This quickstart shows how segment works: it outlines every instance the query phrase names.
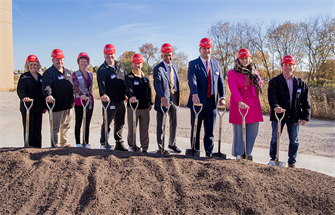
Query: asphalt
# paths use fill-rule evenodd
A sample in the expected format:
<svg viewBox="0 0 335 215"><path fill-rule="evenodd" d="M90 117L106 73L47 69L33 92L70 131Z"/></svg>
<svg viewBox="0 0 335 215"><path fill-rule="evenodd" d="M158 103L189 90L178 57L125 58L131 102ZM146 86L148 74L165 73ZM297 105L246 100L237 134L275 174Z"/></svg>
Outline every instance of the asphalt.
<svg viewBox="0 0 335 215"><path fill-rule="evenodd" d="M0 148L9 147L23 147L24 145L22 119L19 111L9 110L11 109L0 108ZM333 158L298 153L296 168L303 168L322 173L335 177L335 159ZM47 113L43 115L42 132L42 148L50 147L50 137L49 116ZM100 142L99 144L101 124L90 124L90 140L91 148L96 149L100 148ZM268 164L269 160L269 149L259 148L254 147L252 155L253 155L253 161L259 163ZM181 154L185 155L185 150L190 148L190 138L177 137L177 145L182 150ZM150 133L149 136L150 141L148 153L155 153L157 149L156 138L156 133ZM236 159L231 154L231 149L232 145L224 142L221 145L221 152L226 154L228 159ZM74 127L74 114L72 118L71 128L69 132L69 143L75 148ZM286 162L288 158L286 151L280 151L280 161ZM125 140L128 132L128 131L124 128L123 135ZM113 135L110 135L109 141L113 146ZM217 147L217 143L215 143L214 153L218 151ZM205 156L203 148L201 148L201 156ZM138 138L139 134L137 131L137 143L139 143Z"/></svg>

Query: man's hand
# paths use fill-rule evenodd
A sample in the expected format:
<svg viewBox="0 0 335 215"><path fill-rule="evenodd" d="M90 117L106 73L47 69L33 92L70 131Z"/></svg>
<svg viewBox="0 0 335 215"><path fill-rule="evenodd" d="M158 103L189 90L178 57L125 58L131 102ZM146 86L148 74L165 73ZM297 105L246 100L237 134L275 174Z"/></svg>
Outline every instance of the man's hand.
<svg viewBox="0 0 335 215"><path fill-rule="evenodd" d="M45 102L52 103L54 102L54 99L52 95L48 95L50 96L47 96L45 100L47 101Z"/></svg>
<svg viewBox="0 0 335 215"><path fill-rule="evenodd" d="M240 109L245 109L250 107L243 102L244 101L239 101L238 104Z"/></svg>
<svg viewBox="0 0 335 215"><path fill-rule="evenodd" d="M193 94L192 96L192 100L194 104L199 104L200 102L200 100L198 94Z"/></svg>
<svg viewBox="0 0 335 215"><path fill-rule="evenodd" d="M161 97L161 103L163 107L165 107L169 106L168 99L165 97Z"/></svg>
<svg viewBox="0 0 335 215"><path fill-rule="evenodd" d="M101 96L101 101L104 102L108 102L109 101L109 97L105 94L106 95Z"/></svg>
<svg viewBox="0 0 335 215"><path fill-rule="evenodd" d="M30 98L28 97L24 97L22 100L22 102L29 102Z"/></svg>
<svg viewBox="0 0 335 215"><path fill-rule="evenodd" d="M274 111L277 113L281 113L287 110L280 107L276 107L275 109L274 107Z"/></svg>
<svg viewBox="0 0 335 215"><path fill-rule="evenodd" d="M303 126L307 124L307 121L303 120L299 120L301 121L299 123Z"/></svg>
<svg viewBox="0 0 335 215"><path fill-rule="evenodd" d="M136 103L137 101L136 97L134 96L132 96L129 100L130 103Z"/></svg>

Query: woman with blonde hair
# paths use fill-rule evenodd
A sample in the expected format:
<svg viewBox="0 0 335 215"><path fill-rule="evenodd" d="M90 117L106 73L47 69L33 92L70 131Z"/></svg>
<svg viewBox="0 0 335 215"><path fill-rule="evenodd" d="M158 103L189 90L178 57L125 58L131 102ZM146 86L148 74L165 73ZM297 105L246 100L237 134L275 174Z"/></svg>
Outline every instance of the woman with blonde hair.
<svg viewBox="0 0 335 215"><path fill-rule="evenodd" d="M20 110L22 117L22 121L25 135L26 131L26 109L23 103L30 103L31 99L33 99L33 104L27 104L27 107L32 105L29 115L29 141L28 139L29 146L41 148L42 144L41 145L42 114L46 111L45 98L42 92L42 77L39 72L41 65L38 59L35 55L29 55L26 60L25 67L25 73L20 76L17 87L17 94L20 99Z"/></svg>

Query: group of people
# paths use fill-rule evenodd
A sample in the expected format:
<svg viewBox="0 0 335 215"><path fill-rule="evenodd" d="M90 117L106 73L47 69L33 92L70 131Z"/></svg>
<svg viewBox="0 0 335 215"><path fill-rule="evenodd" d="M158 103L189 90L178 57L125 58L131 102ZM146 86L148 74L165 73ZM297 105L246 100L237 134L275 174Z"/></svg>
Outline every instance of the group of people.
<svg viewBox="0 0 335 215"><path fill-rule="evenodd" d="M135 54L132 58L132 71L126 71L125 66L115 59L115 47L109 43L103 48L105 62L97 70L97 80L101 102L107 104L107 127L104 120L101 128L100 149L112 149L105 138L105 126L110 131L110 124L114 119L114 128L115 150L128 151L124 143L122 135L125 122L126 103L127 103L128 135L127 140L129 150L147 152L149 145L149 136L148 131L150 119L150 112L153 104L157 114L157 139L158 149L164 149L163 136L163 120L164 114L169 114L169 137L168 148L175 153L181 152L176 143L176 135L178 111L180 96L178 69L177 64L173 62L173 48L168 42L161 46L161 54L162 62L155 66L153 71L154 87L156 94L154 104L152 100L152 91L149 77L142 72L143 58L140 54ZM24 103L33 99L33 106L30 111L29 132L29 145L35 147L41 147L41 134L42 114L47 111L46 104L54 103L53 116L53 144L57 147L69 147L68 140L68 131L70 127L71 111L73 105L75 110L75 136L77 147L81 147L80 133L83 117L83 105L87 105L86 114L85 142L89 144L89 128L94 106L94 100L92 91L93 77L92 73L87 71L90 61L89 56L83 52L79 54L77 60L79 69L71 74L69 70L63 67L63 52L56 48L51 54L53 65L44 72L42 77L38 72L41 67L38 58L34 55L28 55L25 66L26 73L22 74L18 82L17 93L21 101L20 109L25 134L26 112ZM262 92L262 80L255 65L252 61L250 52L246 49L241 49L238 53L233 70L228 71L228 84L231 93L229 115L229 122L233 124L233 138L232 155L238 159L242 158L243 153L251 155L258 132L259 124L263 119L259 96ZM187 105L190 109L191 125L198 119L194 148L200 150L200 132L203 121L204 127L204 137L203 141L206 157L212 157L214 145L214 130L218 105L226 105L225 98L225 88L220 63L216 60L211 58L212 44L210 38L203 38L200 42L199 49L200 57L189 62L188 69L188 83L190 90L189 100ZM270 146L270 159L275 161L277 153L277 122L276 114L281 115L285 112L284 118L281 122L281 129L286 124L290 141L288 153L289 157L288 161L289 167L295 167L298 148L298 136L300 125L305 125L310 119L311 107L308 92L308 87L302 79L294 75L295 59L290 55L286 55L281 62L282 74L270 80L268 88L268 98L271 109L270 118L272 122L272 136ZM136 128L139 123L141 149L134 145L132 130ZM246 147L244 151L242 134L243 130L241 113L249 113L245 115ZM196 117L193 107L202 103L202 109ZM135 111L136 123L133 129L133 111ZM190 133L192 139L193 129L193 125Z"/></svg>

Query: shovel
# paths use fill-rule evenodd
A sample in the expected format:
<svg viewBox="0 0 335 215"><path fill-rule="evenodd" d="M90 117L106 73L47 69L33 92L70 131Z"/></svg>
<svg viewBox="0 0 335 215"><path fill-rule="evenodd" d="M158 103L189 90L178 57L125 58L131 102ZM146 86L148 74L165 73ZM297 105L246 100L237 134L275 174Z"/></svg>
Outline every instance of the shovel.
<svg viewBox="0 0 335 215"><path fill-rule="evenodd" d="M245 118L248 113L249 107L248 107L245 114L243 115L240 108L239 107L239 111L242 117L242 128L243 132L242 130L243 136L243 147L244 151L242 155L243 160L244 159L247 159L252 161L253 160L251 154L249 157L248 154L246 152L246 129Z"/></svg>
<svg viewBox="0 0 335 215"><path fill-rule="evenodd" d="M52 103L53 105L50 107L48 102L46 102L46 104L49 110L49 114L50 128L51 145L51 148L58 148L54 142L54 138L53 123L53 111L55 104L55 98Z"/></svg>
<svg viewBox="0 0 335 215"><path fill-rule="evenodd" d="M129 102L129 104L132 110L133 118L132 116L133 120L133 129L132 127L133 135L133 147L129 147L128 151L130 151L137 152L137 148L138 150L136 143L136 111L138 107L139 103L137 99L136 102L133 103L136 103L135 109L132 104L132 103Z"/></svg>
<svg viewBox="0 0 335 215"><path fill-rule="evenodd" d="M165 138L166 122L166 117L168 110L169 112L170 104L166 109L166 111L164 111L164 109L161 103L161 108L163 115L163 124L162 141L162 145L158 147L161 148L155 153L158 154L162 154L166 155L170 154L170 152L165 150Z"/></svg>
<svg viewBox="0 0 335 215"><path fill-rule="evenodd" d="M278 118L278 116L276 112L275 113L275 117L276 117L278 122L277 131L277 138L276 155L276 159L277 160L273 161L270 160L269 164L274 166L285 167L285 162L280 162L279 159L279 149L280 143L281 127L281 122L285 115L285 111L284 110L282 117L280 118Z"/></svg>
<svg viewBox="0 0 335 215"><path fill-rule="evenodd" d="M30 109L32 108L33 104L33 99L30 99L26 102L31 102L29 107L28 108L25 101L24 104L26 111L26 118L25 133L25 142L24 147L29 147L29 122L30 118L29 113L30 115Z"/></svg>
<svg viewBox="0 0 335 215"><path fill-rule="evenodd" d="M203 107L203 104L199 103L200 104L193 104L193 110L195 114L195 117L193 130L192 141L191 146L192 144L192 149L186 149L186 151L185 155L187 156L191 156L200 157L200 150L196 150L195 148L196 140L196 136L198 120L198 116L200 113ZM195 106L201 107L200 108L200 110L198 112L195 110Z"/></svg>
<svg viewBox="0 0 335 215"><path fill-rule="evenodd" d="M107 110L108 106L109 108L110 100L108 100L107 104L105 107L104 102L102 102L102 106L104 110L104 115L103 115L105 127L105 144L106 150L109 150L113 148L109 146L108 139L108 125Z"/></svg>
<svg viewBox="0 0 335 215"><path fill-rule="evenodd" d="M87 144L85 140L86 128L86 109L89 103L89 101L87 97L86 100L86 105L84 105L81 97L80 96L80 100L83 107L83 120L82 118L83 122L83 140L82 147L85 148L89 148L89 144Z"/></svg>
<svg viewBox="0 0 335 215"><path fill-rule="evenodd" d="M226 154L221 153L221 141L222 125L222 120L224 113L225 115L226 110L226 106L224 105L218 105L217 108L218 111L217 111L220 118L219 123L220 123L219 126L219 132L218 149L218 153L213 153L213 156L222 157L224 159L226 159ZM222 110L222 112L219 111Z"/></svg>

